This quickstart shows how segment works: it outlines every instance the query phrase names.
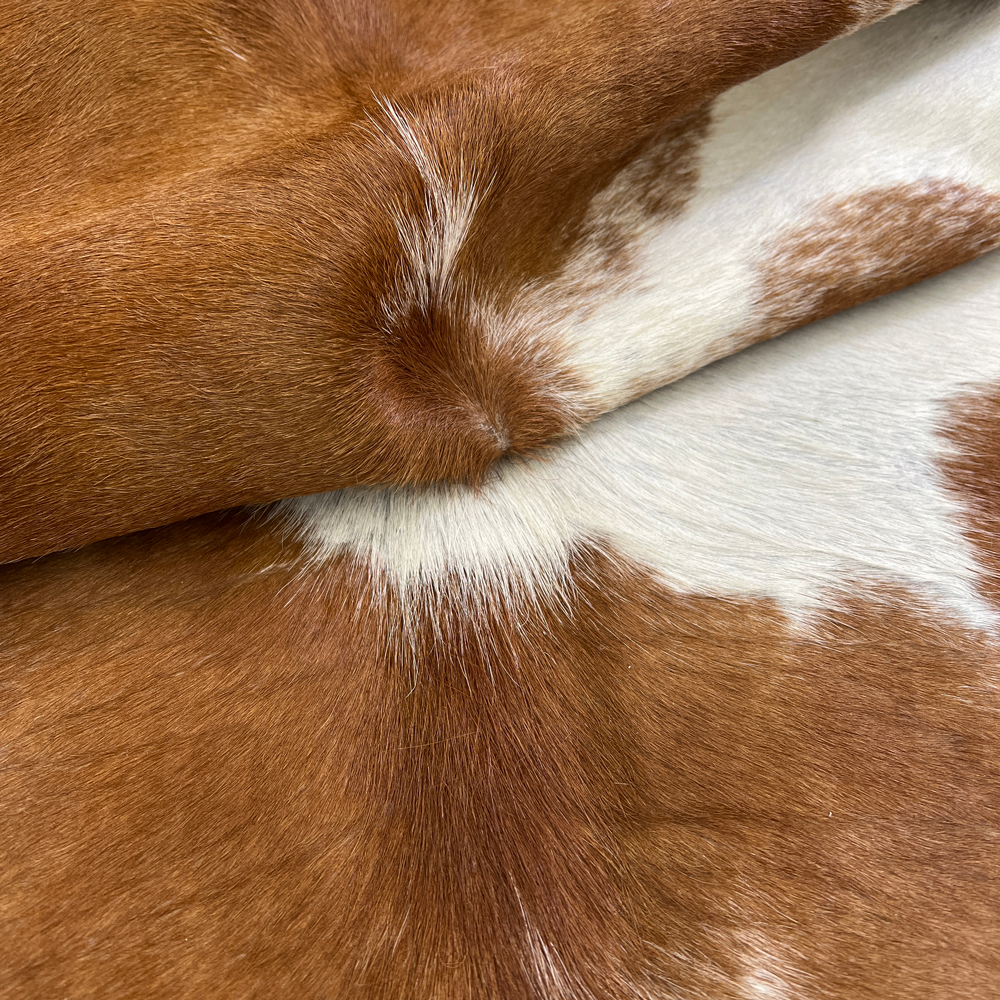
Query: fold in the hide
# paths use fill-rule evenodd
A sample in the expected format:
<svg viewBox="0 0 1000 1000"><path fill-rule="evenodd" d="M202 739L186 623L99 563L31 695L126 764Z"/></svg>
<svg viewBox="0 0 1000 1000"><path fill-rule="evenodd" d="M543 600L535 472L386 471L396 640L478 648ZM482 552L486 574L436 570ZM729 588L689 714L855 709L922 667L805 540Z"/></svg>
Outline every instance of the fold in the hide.
<svg viewBox="0 0 1000 1000"><path fill-rule="evenodd" d="M972 88L984 118L992 114L993 7L959 4L951 20L936 7L898 27L909 42L859 46L712 105L719 92L907 5L874 0L715 0L483 4L381 2L121 5L104 0L26 5L6 0L0 64L0 113L4 275L0 285L4 385L0 400L0 559L11 560L223 507L354 485L481 479L500 455L525 452L568 433L602 411L752 340L958 261L994 240L992 130L971 141L932 130L918 141L899 142L899 82L914 76L912 104L931 98L949 117ZM976 15L984 35L970 68L917 78L910 52L951 52ZM860 89L877 115L854 119L827 96ZM815 244L817 225L837 230L834 267ZM905 242L906 255L881 254L871 276L870 244ZM789 99L814 102L814 120L796 117ZM782 162L759 163L760 141ZM809 303L795 298L804 282L816 288ZM754 121L781 114L768 135ZM855 171L829 168L840 157Z"/></svg>

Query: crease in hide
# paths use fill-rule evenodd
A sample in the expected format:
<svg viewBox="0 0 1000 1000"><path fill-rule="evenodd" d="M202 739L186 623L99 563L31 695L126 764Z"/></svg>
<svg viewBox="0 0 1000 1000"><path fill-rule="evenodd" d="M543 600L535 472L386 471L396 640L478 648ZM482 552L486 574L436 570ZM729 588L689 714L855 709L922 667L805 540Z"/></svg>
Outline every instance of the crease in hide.
<svg viewBox="0 0 1000 1000"><path fill-rule="evenodd" d="M919 2L919 0L856 0L854 5L859 16L858 29L874 21L887 17Z"/></svg>
<svg viewBox="0 0 1000 1000"><path fill-rule="evenodd" d="M388 206L402 252L394 277L381 300L381 331L387 343L397 342L400 328L419 326L427 330L426 348L448 342L449 365L436 367L435 374L462 396L467 413L478 415L477 429L494 440L498 454L523 450L525 437L545 437L523 419L536 420L538 415L518 412L517 402L504 413L489 401L494 395L517 392L509 378L514 371L530 390L534 406L551 416L553 438L572 432L593 414L588 390L582 379L568 366L560 344L552 340L548 318L519 295L501 304L496 294L477 281L475 271L459 264L478 212L493 188L494 176L477 164L478 150L459 135L446 142L429 121L379 95L375 103L386 119L381 123L369 112L366 129L398 153L416 172L417 185L396 196ZM460 368L478 368L473 385L461 383Z"/></svg>
<svg viewBox="0 0 1000 1000"><path fill-rule="evenodd" d="M682 593L773 600L801 628L859 588L907 587L936 609L978 631L995 632L999 616L981 592L982 568L964 530L968 512L942 474L953 447L941 430L952 401L966 394L970 384L1000 380L1000 344L988 319L1000 306L1000 254L993 254L934 279L739 353L602 418L539 461L503 461L484 488L437 487L426 491L353 489L284 501L274 511L306 545L315 564L344 553L372 566L404 601L446 591L472 603L562 590L575 552L594 545L613 560L624 557L650 569L663 583Z"/></svg>

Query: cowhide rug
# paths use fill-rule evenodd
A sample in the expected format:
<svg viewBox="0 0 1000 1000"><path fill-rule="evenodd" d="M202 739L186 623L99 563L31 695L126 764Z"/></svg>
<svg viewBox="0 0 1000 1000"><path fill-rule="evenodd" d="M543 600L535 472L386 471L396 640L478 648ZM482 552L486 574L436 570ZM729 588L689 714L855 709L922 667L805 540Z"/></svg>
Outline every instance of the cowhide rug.
<svg viewBox="0 0 1000 1000"><path fill-rule="evenodd" d="M0 717L0 999L36 1000L993 1000L1000 995L1000 253L972 259L1000 244L1000 0L551 0L0 0L0 560Z"/></svg>

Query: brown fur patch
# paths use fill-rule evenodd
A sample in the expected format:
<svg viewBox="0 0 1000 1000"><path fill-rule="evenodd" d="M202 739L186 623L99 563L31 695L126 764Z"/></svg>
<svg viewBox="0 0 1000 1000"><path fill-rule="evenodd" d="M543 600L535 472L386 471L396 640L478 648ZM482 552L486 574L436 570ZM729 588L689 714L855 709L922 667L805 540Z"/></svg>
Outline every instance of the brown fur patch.
<svg viewBox="0 0 1000 1000"><path fill-rule="evenodd" d="M983 586L993 602L1000 605L1000 387L984 386L951 404L943 431L956 447L956 453L943 462L947 481L968 511L968 536L976 548L983 573Z"/></svg>
<svg viewBox="0 0 1000 1000"><path fill-rule="evenodd" d="M711 108L709 104L673 122L650 142L592 201L582 225L583 235L574 251L574 259L555 286L564 293L593 295L601 286L612 286L629 269L637 236L650 223L665 221L681 214L695 191L700 174L700 150L708 134L711 122Z"/></svg>
<svg viewBox="0 0 1000 1000"><path fill-rule="evenodd" d="M987 672L997 655L906 595L865 595L825 618L813 637L795 636L769 605L675 596L639 570L581 550L563 592L513 604L447 587L437 600L399 602L363 567L344 559L302 577L294 548L230 515L112 542L3 572L4 765L0 787L0 997L219 998L239 995L427 1000L755 996L755 982L796 997L988 1000L1000 973L998 694Z"/></svg>
<svg viewBox="0 0 1000 1000"><path fill-rule="evenodd" d="M930 180L880 189L821 204L805 223L777 236L765 246L757 306L762 325L753 340L761 340L907 286L965 262L1000 244L1000 198L978 189L947 180Z"/></svg>

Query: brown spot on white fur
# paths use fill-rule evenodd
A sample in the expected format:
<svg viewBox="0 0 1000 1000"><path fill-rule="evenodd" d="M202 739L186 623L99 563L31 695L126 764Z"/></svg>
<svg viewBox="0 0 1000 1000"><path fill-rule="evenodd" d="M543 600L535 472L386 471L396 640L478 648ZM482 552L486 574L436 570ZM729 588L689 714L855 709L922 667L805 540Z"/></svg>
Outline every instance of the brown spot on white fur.
<svg viewBox="0 0 1000 1000"><path fill-rule="evenodd" d="M983 573L982 586L994 602L1000 605L1000 387L987 385L970 392L950 405L942 431L955 444L955 451L947 459L944 469L948 484L962 503L967 513L968 538L975 545Z"/></svg>
<svg viewBox="0 0 1000 1000"><path fill-rule="evenodd" d="M761 340L911 284L958 265L1000 245L1000 196L950 180L925 180L825 201L799 226L779 234L764 247L757 307L761 326L750 340Z"/></svg>
<svg viewBox="0 0 1000 1000"><path fill-rule="evenodd" d="M707 105L673 122L651 141L592 201L583 224L584 236L559 281L575 285L582 292L592 292L601 282L612 283L631 262L631 252L649 226L668 220L680 214L694 193L699 175L698 153L710 126L711 106Z"/></svg>

